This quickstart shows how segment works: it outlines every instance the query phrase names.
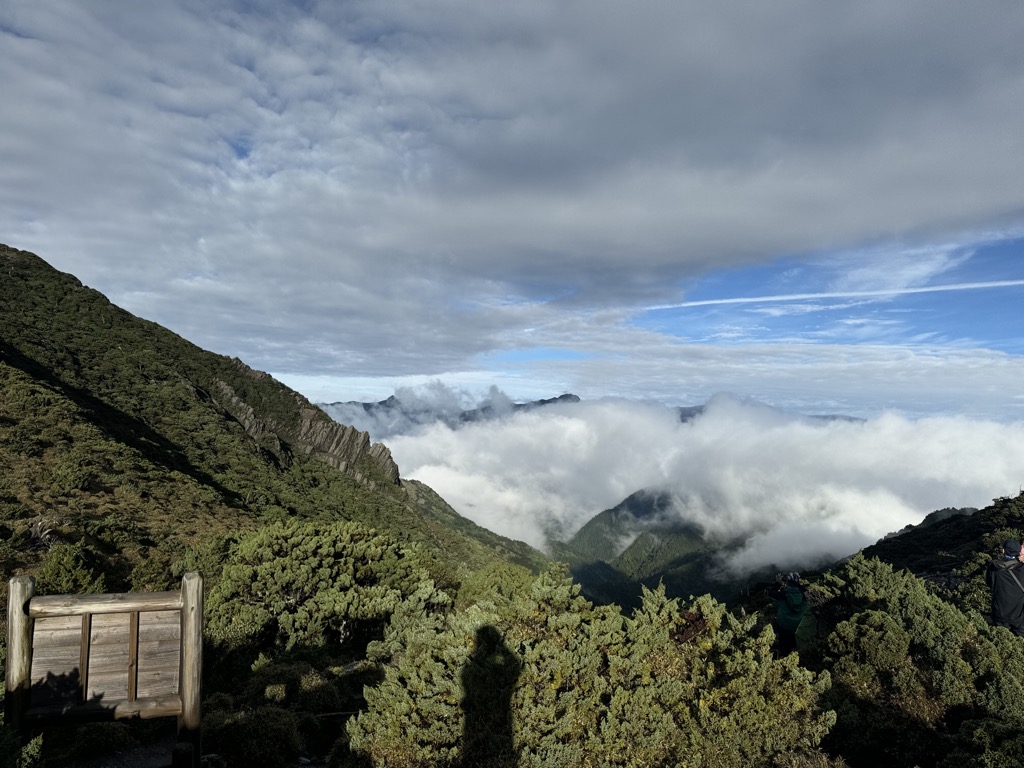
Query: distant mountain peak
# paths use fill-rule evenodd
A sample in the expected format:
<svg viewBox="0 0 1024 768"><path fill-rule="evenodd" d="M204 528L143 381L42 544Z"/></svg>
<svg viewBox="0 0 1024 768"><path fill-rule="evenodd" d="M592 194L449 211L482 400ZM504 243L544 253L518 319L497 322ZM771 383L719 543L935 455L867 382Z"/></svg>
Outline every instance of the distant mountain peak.
<svg viewBox="0 0 1024 768"><path fill-rule="evenodd" d="M368 433L376 440L418 428L440 423L454 430L469 424L496 420L512 414L526 412L554 405L572 405L582 401L579 397L569 392L556 397L524 402L500 402L484 401L473 408L454 407L449 401L444 403L425 400L404 400L394 395L377 402L350 401L318 404L321 409L337 422L352 425Z"/></svg>

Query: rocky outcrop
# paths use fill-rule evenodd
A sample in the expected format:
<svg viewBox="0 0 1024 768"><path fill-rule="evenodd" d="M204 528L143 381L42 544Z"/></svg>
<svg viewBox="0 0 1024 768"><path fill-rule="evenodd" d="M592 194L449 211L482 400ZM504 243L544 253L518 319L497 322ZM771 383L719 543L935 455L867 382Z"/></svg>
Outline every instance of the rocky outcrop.
<svg viewBox="0 0 1024 768"><path fill-rule="evenodd" d="M259 380L265 386L278 387L289 392L294 400L294 408L288 408L286 413L270 414L264 408L259 412L226 381L219 380L214 383L212 394L219 405L244 428L247 434L264 450L274 455L281 462L287 465L295 451L314 456L371 488L380 483L399 484L400 472L387 447L378 443L371 443L369 434L350 426L337 423L299 394L291 391L265 373L253 369L236 359L232 361L245 376Z"/></svg>
<svg viewBox="0 0 1024 768"><path fill-rule="evenodd" d="M262 448L273 454L283 461L287 461L287 449L274 428L258 418L255 412L243 399L238 396L230 385L223 381L218 380L214 384L213 399L221 408L242 425L248 435Z"/></svg>
<svg viewBox="0 0 1024 768"><path fill-rule="evenodd" d="M399 469L393 460L389 449L381 443L371 443L369 434L351 426L339 424L331 420L320 409L311 406L303 409L300 425L294 446L317 457L340 470L347 472L360 481L373 485L375 481L365 476L361 468L368 463L382 472L387 481L393 484L399 483Z"/></svg>

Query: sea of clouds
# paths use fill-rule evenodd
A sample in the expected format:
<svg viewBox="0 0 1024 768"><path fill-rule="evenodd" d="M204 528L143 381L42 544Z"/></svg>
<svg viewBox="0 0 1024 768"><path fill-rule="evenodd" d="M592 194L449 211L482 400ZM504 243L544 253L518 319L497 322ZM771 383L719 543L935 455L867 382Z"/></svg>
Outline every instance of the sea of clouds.
<svg viewBox="0 0 1024 768"><path fill-rule="evenodd" d="M812 418L728 395L714 396L700 415L683 423L676 409L657 404L611 400L552 405L526 412L512 412L510 400L498 391L490 394L501 415L493 420L452 426L451 416L466 405L466 396L439 385L395 394L420 412L420 417L375 424L369 416L358 426L389 446L404 476L430 485L462 515L495 532L544 549L550 538L566 540L597 513L614 506L638 489L665 489L674 496L673 515L703 527L710 536L747 539L741 556L730 561L741 570L767 565L801 569L841 558L943 507L986 507L994 497L1018 494L1024 481L1024 422L1004 423L956 417L909 418L889 412L864 420ZM433 400L448 423L427 417Z"/></svg>

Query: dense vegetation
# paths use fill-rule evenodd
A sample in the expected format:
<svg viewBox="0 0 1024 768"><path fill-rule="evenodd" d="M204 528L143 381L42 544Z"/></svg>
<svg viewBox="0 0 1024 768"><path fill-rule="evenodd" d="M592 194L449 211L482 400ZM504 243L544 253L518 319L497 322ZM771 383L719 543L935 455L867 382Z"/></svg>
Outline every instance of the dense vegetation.
<svg viewBox="0 0 1024 768"><path fill-rule="evenodd" d="M235 766L282 766L302 755L321 757L335 766L765 766L988 765L1016 759L1024 745L1024 644L1006 630L988 625L983 567L1003 539L1024 532L1024 495L970 514L942 514L810 579L815 621L797 656L775 658L768 600L759 589L726 604L707 595L683 599L657 583L660 567L684 583L694 563L713 557L689 530L666 549L637 544L595 577L609 591L643 581L628 609L587 599L566 567L462 519L425 485L391 480L381 452L358 451L341 463L303 442L304 429L320 418L303 398L239 362L212 355L150 323L134 318L30 254L0 249L0 577L29 572L43 594L173 588L183 572L199 569L206 583L203 745ZM10 729L0 726L0 766L65 765L154 734L152 724L103 723L95 726L50 728L22 750ZM597 566L609 540L604 517L577 540L574 569Z"/></svg>
<svg viewBox="0 0 1024 768"><path fill-rule="evenodd" d="M598 513L566 542L552 544L553 554L570 565L571 574L593 598L631 608L639 605L642 589L663 585L667 594L680 597L708 593L721 600L734 601L758 581L772 577L774 571L766 569L741 577L722 578L721 567L723 555L742 548L743 539L724 540L710 537L697 525L679 520L668 512L675 501L670 493L646 488L633 494L615 507ZM623 550L622 542L630 542Z"/></svg>
<svg viewBox="0 0 1024 768"><path fill-rule="evenodd" d="M351 465L340 471L317 459L298 433L301 421L333 425L329 418L296 393L236 360L205 352L168 331L124 312L68 275L56 272L34 255L0 246L3 279L0 284L0 458L6 470L0 478L0 518L14 544L8 556L24 559L47 530L53 540L85 540L89 549L103 555L112 580L108 587L160 588L172 578L169 566L201 538L238 533L268 521L301 518L358 520L393 533L468 571L510 559L537 570L546 559L523 544L499 537L458 516L430 489L418 484L388 482L384 463L367 451L355 452ZM249 415L255 427L241 423Z"/></svg>

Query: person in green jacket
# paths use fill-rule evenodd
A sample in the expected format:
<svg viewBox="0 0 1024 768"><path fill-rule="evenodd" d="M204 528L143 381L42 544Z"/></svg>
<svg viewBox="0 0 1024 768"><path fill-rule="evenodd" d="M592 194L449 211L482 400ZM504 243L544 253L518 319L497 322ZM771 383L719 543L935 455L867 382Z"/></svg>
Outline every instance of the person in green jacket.
<svg viewBox="0 0 1024 768"><path fill-rule="evenodd" d="M776 604L776 613L773 625L776 636L776 655L781 658L797 650L796 632L809 608L805 589L801 584L800 573L791 572L787 574L778 574L776 578L777 587L767 594Z"/></svg>

